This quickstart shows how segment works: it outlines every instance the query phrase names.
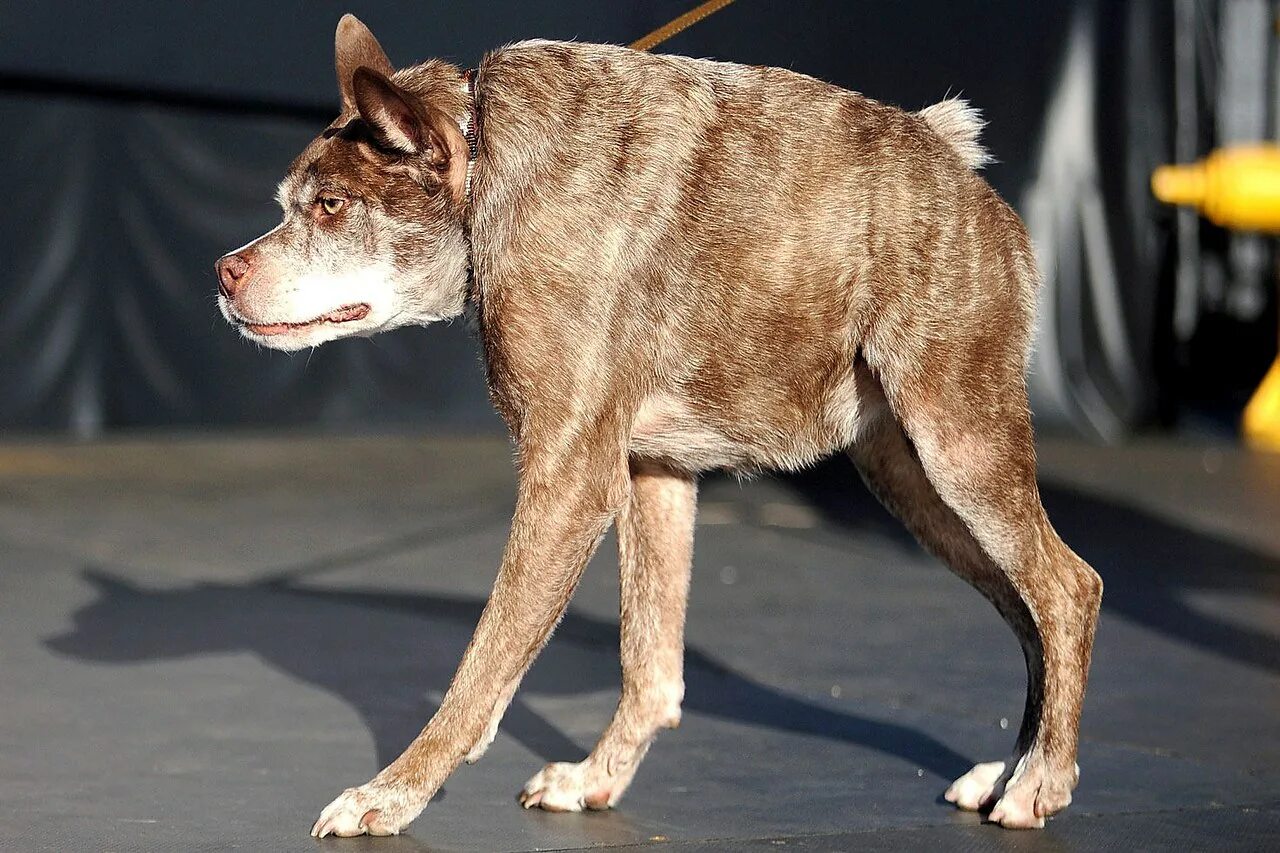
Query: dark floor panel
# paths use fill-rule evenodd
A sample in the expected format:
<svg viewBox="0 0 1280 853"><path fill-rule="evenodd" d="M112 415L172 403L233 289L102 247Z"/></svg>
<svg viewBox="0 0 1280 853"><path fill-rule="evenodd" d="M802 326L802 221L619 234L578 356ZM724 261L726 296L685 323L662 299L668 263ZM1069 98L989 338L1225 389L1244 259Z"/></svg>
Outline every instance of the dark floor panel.
<svg viewBox="0 0 1280 853"><path fill-rule="evenodd" d="M671 851L675 853L720 853L724 851L788 851L795 853L844 853L848 851L955 851L961 853L984 851L1009 851L1013 853L1066 853L1070 851L1128 850L1133 851L1257 851L1274 849L1280 833L1280 807L1273 805L1259 807L1219 808L1111 816L1074 816L1055 819L1045 833L1009 833L989 825L931 827L919 829L751 839L730 839L690 843L627 845L611 849L618 851Z"/></svg>
<svg viewBox="0 0 1280 853"><path fill-rule="evenodd" d="M1201 449L1156 445L1121 451L1051 444L1044 449L1047 504L1063 536L1098 567L1108 585L1083 729L1082 782L1073 807L1041 833L1004 833L939 801L941 790L973 762L1004 756L1018 725L1024 674L1013 637L981 598L926 557L864 493L844 463L793 479L705 483L690 615L685 725L660 737L623 805L611 814L555 815L520 810L514 792L543 762L581 757L607 720L617 696L617 593L612 541L604 544L555 639L535 667L484 762L458 772L405 838L314 842L305 833L317 811L344 787L364 781L403 747L434 709L478 617L502 549L513 494L508 448L492 441L377 439L240 440L0 447L0 671L5 679L0 728L0 848L43 850L525 850L668 843L676 849L1190 849L1276 846L1277 808L1244 809L1280 800L1280 538L1266 521L1280 517L1280 465L1221 449L1210 473Z"/></svg>

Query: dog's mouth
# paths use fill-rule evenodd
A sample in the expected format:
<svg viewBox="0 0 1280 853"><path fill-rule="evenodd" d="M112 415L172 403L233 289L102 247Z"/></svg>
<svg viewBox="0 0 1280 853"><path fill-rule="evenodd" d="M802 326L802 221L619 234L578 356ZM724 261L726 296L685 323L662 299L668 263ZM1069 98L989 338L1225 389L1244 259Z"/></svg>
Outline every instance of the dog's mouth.
<svg viewBox="0 0 1280 853"><path fill-rule="evenodd" d="M311 320L303 322L254 323L242 317L237 317L243 327L256 335L263 336L276 336L325 324L340 324L357 321L366 318L372 309L366 302L342 307Z"/></svg>

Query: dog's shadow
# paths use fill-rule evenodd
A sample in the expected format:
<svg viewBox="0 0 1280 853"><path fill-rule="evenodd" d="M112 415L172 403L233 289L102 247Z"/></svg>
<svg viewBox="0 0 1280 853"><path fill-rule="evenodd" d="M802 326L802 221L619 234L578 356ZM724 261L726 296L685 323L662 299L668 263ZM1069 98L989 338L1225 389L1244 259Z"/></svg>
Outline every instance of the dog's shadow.
<svg viewBox="0 0 1280 853"><path fill-rule="evenodd" d="M85 569L84 576L98 596L74 615L72 629L45 642L55 652L90 662L139 662L195 655L248 651L287 675L338 696L361 715L374 740L380 764L385 765L406 746L434 710L431 699L444 691L484 605L481 598L299 584L296 577L420 546L447 533L436 529L349 553L326 557L269 579L243 583L203 583L174 590L148 589L99 569ZM1048 509L1066 539L1101 571L1107 584L1104 608L1180 641L1265 670L1280 671L1280 640L1273 634L1222 621L1189 606L1185 593L1198 589L1280 598L1280 559L1069 489L1045 488ZM746 724L844 742L888 754L947 781L973 764L936 739L911 727L835 710L761 683L690 646L686 653L686 711ZM503 730L545 761L581 758L591 744L574 742L525 703L521 695L572 695L616 688L618 676L617 624L570 611L559 627L552 650L534 668L501 725ZM787 481L833 525L824 531L797 531L795 535L848 537L848 527L907 542L910 536L859 487L846 463L835 462Z"/></svg>
<svg viewBox="0 0 1280 853"><path fill-rule="evenodd" d="M196 655L248 651L288 675L340 697L361 715L375 741L380 767L390 761L407 745L435 709L434 701L446 687L485 602L479 598L298 585L291 580L241 583L202 583L174 590L149 589L93 567L82 574L97 591L97 598L74 614L70 631L44 641L55 652L81 660L111 663L140 662ZM850 743L891 755L949 781L973 763L932 737L907 726L834 710L766 685L719 663L696 648L687 648L685 711L737 722ZM553 649L531 670L500 728L544 760L578 760L591 744L575 743L523 701L521 695L570 695L615 688L619 682L617 624L569 611L557 630Z"/></svg>
<svg viewBox="0 0 1280 853"><path fill-rule="evenodd" d="M1059 484L1041 482L1041 491L1048 514L1066 542L1097 569L1105 583L1103 610L1177 641L1268 672L1280 672L1280 634L1233 622L1196 608L1192 599L1199 592L1280 601L1280 559L1259 550L1159 517L1152 513ZM865 489L851 489L849 484L858 477L848 459L838 457L784 481L816 510L832 530L869 532L910 546L912 540L905 528L890 516Z"/></svg>

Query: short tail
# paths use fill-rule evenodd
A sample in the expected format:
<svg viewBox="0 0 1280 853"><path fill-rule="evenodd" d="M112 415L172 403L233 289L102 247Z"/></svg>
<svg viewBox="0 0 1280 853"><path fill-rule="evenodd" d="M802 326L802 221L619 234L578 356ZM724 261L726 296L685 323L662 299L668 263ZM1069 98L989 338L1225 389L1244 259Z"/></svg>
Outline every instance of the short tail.
<svg viewBox="0 0 1280 853"><path fill-rule="evenodd" d="M925 108L917 113L941 139L949 145L969 168L978 169L991 162L992 158L979 141L980 132L986 123L981 117L981 112L963 99L952 97Z"/></svg>

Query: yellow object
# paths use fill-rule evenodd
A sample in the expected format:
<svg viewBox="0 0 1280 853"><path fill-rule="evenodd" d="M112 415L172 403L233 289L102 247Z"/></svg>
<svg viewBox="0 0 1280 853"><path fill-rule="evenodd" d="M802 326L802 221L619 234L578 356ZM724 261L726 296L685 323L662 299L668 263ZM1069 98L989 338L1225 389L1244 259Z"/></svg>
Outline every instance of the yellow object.
<svg viewBox="0 0 1280 853"><path fill-rule="evenodd" d="M1168 165L1157 168L1151 178L1152 192L1162 202L1196 207L1203 216L1219 226L1239 230L1280 233L1280 146L1259 144L1218 149L1200 162L1186 165ZM1243 425L1245 439L1252 447L1280 452L1280 360L1279 356L1244 410Z"/></svg>
<svg viewBox="0 0 1280 853"><path fill-rule="evenodd" d="M1159 166L1152 175L1151 185L1154 195L1163 202L1196 207L1205 218L1220 226L1237 230L1280 232L1280 146L1259 144L1218 149L1203 160L1192 164Z"/></svg>
<svg viewBox="0 0 1280 853"><path fill-rule="evenodd" d="M1243 427L1246 440L1252 447L1280 452L1280 359L1277 359L1246 407L1243 420Z"/></svg>

